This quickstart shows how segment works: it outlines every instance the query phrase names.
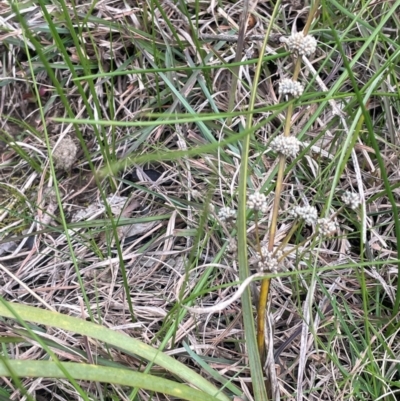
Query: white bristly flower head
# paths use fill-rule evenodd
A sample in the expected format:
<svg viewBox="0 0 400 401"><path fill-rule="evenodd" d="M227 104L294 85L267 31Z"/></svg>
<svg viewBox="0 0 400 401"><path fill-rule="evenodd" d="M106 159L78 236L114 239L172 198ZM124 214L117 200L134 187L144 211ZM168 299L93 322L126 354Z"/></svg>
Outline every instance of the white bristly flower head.
<svg viewBox="0 0 400 401"><path fill-rule="evenodd" d="M267 247L263 246L261 249L261 254L257 252L257 258L258 262L257 264L260 271L265 272L269 272L276 273L280 270L283 270L283 263L279 262L280 257L282 257L282 251L277 251L273 257L273 252L268 251Z"/></svg>
<svg viewBox="0 0 400 401"><path fill-rule="evenodd" d="M223 222L234 223L236 220L236 210L232 209L228 207L222 207L218 213L218 217L222 223Z"/></svg>
<svg viewBox="0 0 400 401"><path fill-rule="evenodd" d="M361 203L360 197L358 194L347 191L342 195L342 201L344 202L346 206L348 206L353 210L359 207Z"/></svg>
<svg viewBox="0 0 400 401"><path fill-rule="evenodd" d="M296 137L292 136L288 136L280 135L272 140L270 146L272 150L285 156L286 157L290 157L295 158L300 150L301 143Z"/></svg>
<svg viewBox="0 0 400 401"><path fill-rule="evenodd" d="M253 194L249 195L247 202L247 207L255 212L261 211L262 213L266 213L268 209L268 205L267 204L265 195L258 192L258 191Z"/></svg>
<svg viewBox="0 0 400 401"><path fill-rule="evenodd" d="M322 218L318 220L319 230L319 231L322 236L326 236L328 237L333 236L336 232L338 228L338 224L336 220L337 219L326 218Z"/></svg>
<svg viewBox="0 0 400 401"><path fill-rule="evenodd" d="M230 238L226 249L227 251L228 252L232 254L236 254L238 249L237 245L237 241L233 238Z"/></svg>
<svg viewBox="0 0 400 401"><path fill-rule="evenodd" d="M298 82L287 78L283 78L279 83L279 94L285 95L289 94L296 98L300 97L303 93L304 91L304 87Z"/></svg>
<svg viewBox="0 0 400 401"><path fill-rule="evenodd" d="M313 36L309 35L304 36L303 32L299 32L291 35L291 36L284 40L287 46L289 51L294 54L301 56L309 56L316 52L317 45L317 41Z"/></svg>
<svg viewBox="0 0 400 401"><path fill-rule="evenodd" d="M302 206L297 206L289 212L294 216L294 217L304 219L306 225L309 225L316 224L318 219L318 213L316 208L312 206L307 206L301 207Z"/></svg>

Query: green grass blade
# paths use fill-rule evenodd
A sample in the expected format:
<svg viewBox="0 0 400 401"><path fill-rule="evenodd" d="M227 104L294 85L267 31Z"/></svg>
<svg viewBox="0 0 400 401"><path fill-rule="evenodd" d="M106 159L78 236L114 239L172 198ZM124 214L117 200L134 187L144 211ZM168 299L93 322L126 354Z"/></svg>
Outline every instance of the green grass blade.
<svg viewBox="0 0 400 401"><path fill-rule="evenodd" d="M137 340L99 325L73 317L54 312L51 312L24 305L12 304L4 300L0 307L0 315L4 317L15 318L14 312L23 320L51 326L66 330L100 340L119 349L129 353L135 354L164 368L196 387L208 394L214 396L222 401L228 401L228 398L204 378L181 363L152 347Z"/></svg>
<svg viewBox="0 0 400 401"><path fill-rule="evenodd" d="M184 400L199 401L217 401L217 398L183 384L177 383L173 381L151 375L124 369L85 364L66 362L62 362L63 367L74 379L108 383L126 386L139 387L148 390L170 395ZM43 377L64 379L65 375L54 362L44 361L8 360L7 363L0 362L0 376L5 377L11 377L11 370L16 376L21 378L25 377L36 378Z"/></svg>

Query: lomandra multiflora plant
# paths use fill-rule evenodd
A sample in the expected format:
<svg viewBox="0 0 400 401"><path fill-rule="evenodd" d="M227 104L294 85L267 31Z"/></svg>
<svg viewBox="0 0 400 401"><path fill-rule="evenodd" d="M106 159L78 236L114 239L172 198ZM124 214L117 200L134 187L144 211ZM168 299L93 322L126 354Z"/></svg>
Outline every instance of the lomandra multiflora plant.
<svg viewBox="0 0 400 401"><path fill-rule="evenodd" d="M269 148L279 157L279 165L275 191L273 213L269 229L268 242L260 248L259 255L260 259L259 266L274 273L285 268L285 255L279 247L275 246L275 237L280 206L280 197L287 159L297 159L303 144L292 133L292 119L294 99L301 97L304 92L304 86L298 80L302 57L309 57L316 51L317 45L316 39L308 33L312 21L318 6L316 2L311 10L306 24L303 31L294 33L288 38L282 37L280 42L284 43L294 60L294 67L292 76L283 78L279 83L280 101L288 101L284 130L283 134L277 136L271 143ZM336 221L332 218L318 219L318 214L315 207L308 205L295 207L291 213L296 219L303 219L306 224L316 227L313 235L333 235L336 230ZM257 314L258 325L257 330L257 343L262 363L266 357L265 348L266 341L265 337L266 313L271 279L267 278L262 281ZM281 246L287 243L294 230L294 226L287 238L282 241Z"/></svg>
<svg viewBox="0 0 400 401"><path fill-rule="evenodd" d="M257 268L258 273L252 277L264 277L261 283L261 288L257 310L257 342L261 363L266 361L266 312L268 308L268 303L271 275L280 273L286 270L289 264L286 260L290 253L296 253L300 248L305 246L311 249L317 243L328 240L338 232L339 226L337 215L346 207L357 210L363 202L363 194L345 191L341 197L343 204L338 210L319 210L313 205L308 203L306 196L302 198L299 204L289 209L287 213L281 213L281 193L286 168L288 163L299 162L306 152L300 153L305 149L309 148L307 144L303 143L292 133L298 131L292 124L293 111L297 100L304 94L305 86L298 79L300 70L309 57L313 55L317 49L317 40L308 32L319 3L315 2L303 31L294 33L288 37L282 37L280 41L290 53L294 61L291 76L284 77L280 80L278 90L280 103L287 103L284 129L282 133L275 136L270 142L266 152L278 159L278 167L271 219L268 229L268 233L261 232L260 220L264 220L270 212L270 205L266 196L260 189L247 194L246 210L246 217L247 227L251 222L255 227L255 243L250 244L251 250L255 256L251 264ZM237 215L236 210L224 206L219 212L217 216L221 224L227 228L233 228L236 223ZM240 296L244 291L244 287L250 283L251 279L245 279L235 296L213 307L207 308L190 308L193 312L202 313L209 313L221 309ZM279 214L294 220L292 228L285 238L275 241ZM284 249L301 223L311 228L308 237L288 250ZM234 258L239 248L234 237L229 239L227 250ZM315 76L316 72L310 69L310 64L306 64L307 68L311 71L317 82L319 77ZM267 241L262 240L267 233Z"/></svg>

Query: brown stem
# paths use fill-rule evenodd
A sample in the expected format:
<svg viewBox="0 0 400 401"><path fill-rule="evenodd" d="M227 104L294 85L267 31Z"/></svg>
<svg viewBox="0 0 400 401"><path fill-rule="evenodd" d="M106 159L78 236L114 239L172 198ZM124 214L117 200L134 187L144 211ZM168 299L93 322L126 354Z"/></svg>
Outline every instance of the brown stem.
<svg viewBox="0 0 400 401"><path fill-rule="evenodd" d="M257 341L260 357L263 364L265 361L265 318L267 306L270 287L270 278L262 280L259 302L257 310L258 314L257 322L258 322L257 337ZM277 223L284 172L286 163L285 162L285 156L280 155L274 202L272 219L269 234L268 251L273 253L275 237L277 228ZM293 111L293 103L290 103L287 110L284 131L284 136L289 137L291 133L290 129ZM316 0L313 5L307 20L304 30L304 34L308 33L310 27L319 5L319 1ZM295 63L292 80L296 81L299 75L301 67L301 58L298 58Z"/></svg>

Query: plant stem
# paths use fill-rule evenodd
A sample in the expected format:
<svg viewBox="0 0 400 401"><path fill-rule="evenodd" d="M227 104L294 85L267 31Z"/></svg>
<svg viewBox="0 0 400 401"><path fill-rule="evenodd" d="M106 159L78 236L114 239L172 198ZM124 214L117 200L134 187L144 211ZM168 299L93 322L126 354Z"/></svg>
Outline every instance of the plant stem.
<svg viewBox="0 0 400 401"><path fill-rule="evenodd" d="M257 332L257 342L261 360L263 364L265 360L265 318L266 314L271 278L267 278L262 281L261 286L259 302L257 310L258 314L257 323L258 323ZM273 209L272 219L269 231L268 251L273 252L274 248L274 244L277 227L277 221L279 212L280 198L286 162L285 156L281 155L279 157L279 163ZM288 105L286 116L284 131L284 136L289 137L291 133L290 131L293 112L293 102ZM308 32L319 5L319 1L316 0L312 7L303 32L306 36ZM296 59L292 79L297 81L301 66L301 59L300 57Z"/></svg>

